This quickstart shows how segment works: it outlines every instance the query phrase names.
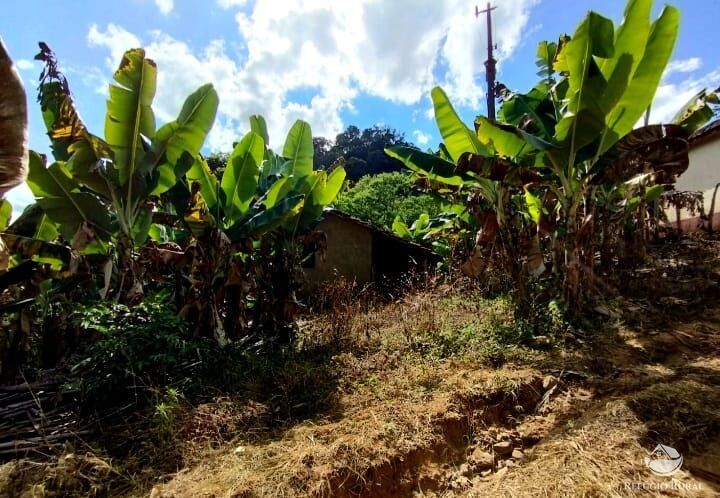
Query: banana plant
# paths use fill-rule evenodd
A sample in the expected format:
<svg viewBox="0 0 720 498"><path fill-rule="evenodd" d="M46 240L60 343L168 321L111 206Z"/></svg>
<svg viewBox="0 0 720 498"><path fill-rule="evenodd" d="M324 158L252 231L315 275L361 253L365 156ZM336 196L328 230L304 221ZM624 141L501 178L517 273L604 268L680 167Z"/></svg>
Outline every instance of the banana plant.
<svg viewBox="0 0 720 498"><path fill-rule="evenodd" d="M9 202L3 198L7 191L23 182L27 174L28 164L28 123L26 99L24 88L18 72L17 72L1 38L0 39L0 138L0 193L0 231L4 231L10 221L12 208ZM9 261L9 255L1 237L0 239L0 270L6 269Z"/></svg>
<svg viewBox="0 0 720 498"><path fill-rule="evenodd" d="M78 252L110 254L131 289L140 290L140 283L133 275L135 248L143 244L149 234L153 213L157 208L153 200L172 188L198 160L200 151L214 121L219 98L211 84L205 84L187 97L176 119L157 129L152 104L156 90L157 68L155 62L146 57L143 49L131 49L125 53L109 87L105 122L104 139L90 133L80 118L72 99L67 81L58 69L54 54L44 43L36 58L45 63L38 92L43 117L51 142L55 161L48 166L39 154L31 154L28 183L48 221L55 225L60 236ZM131 278L125 278L129 269Z"/></svg>
<svg viewBox="0 0 720 498"><path fill-rule="evenodd" d="M260 116L251 116L250 129L234 147L220 176L216 175L203 159L196 160L186 173L183 181L168 192L178 213L182 213L182 224L191 232L190 241L183 253L192 255L181 260L190 276L191 287L185 293L186 298L181 307L181 314L198 324L197 334L210 330L219 343L244 337L252 329L272 334L290 323L287 303L294 302L295 274L299 269L298 245L321 216L323 209L335 199L344 185L345 171L341 166L329 173L313 169L313 152L311 128L307 122L297 120L291 128L279 155L268 146L269 139L265 120ZM158 247L158 255L166 250ZM162 244L166 239L156 240Z"/></svg>
<svg viewBox="0 0 720 498"><path fill-rule="evenodd" d="M687 102L676 114L672 119L671 122L682 127L690 133L695 132L706 123L715 117L716 111L720 105L720 87L711 92L703 88Z"/></svg>
<svg viewBox="0 0 720 498"><path fill-rule="evenodd" d="M186 174L186 193L190 197L186 220L192 222L196 234L207 228L216 228L224 232L232 243L244 238L256 238L274 229L283 229L293 238L309 229L320 217L324 208L334 200L344 185L345 171L341 166L328 173L323 170L314 170L311 128L309 124L300 120L296 121L288 133L281 156L269 149L265 120L260 116L251 116L251 130L237 143L229 157L221 178L217 178L204 160L196 160Z"/></svg>
<svg viewBox="0 0 720 498"><path fill-rule="evenodd" d="M445 212L431 218L427 213L421 214L414 222L409 225L404 221L400 215L396 216L392 225L393 232L400 237L419 243L429 244L435 252L442 256L447 256L450 252L450 247L448 239L449 232L457 230L459 220L457 215L452 212Z"/></svg>
<svg viewBox="0 0 720 498"><path fill-rule="evenodd" d="M650 173L644 186L673 183L675 177L687 167L687 134L675 126L658 126L632 131L652 101L677 37L679 14L676 8L667 5L653 23L650 19L652 0L629 0L623 21L616 29L611 20L591 11L570 37L561 37L557 43L541 42L537 52L540 81L528 94L506 92L498 121L477 117L474 131L461 122L442 89L432 90L436 121L449 157L444 158L405 148L393 148L387 151L429 182L443 187L445 195L464 205L476 217L479 227L475 252L487 255L486 247L499 247L511 269L517 287L524 287L528 275L541 275L546 271L540 240L549 248L552 272L561 279L564 299L572 310L588 297L593 279L592 264L597 211L607 208L593 203L594 191L601 185L621 183ZM520 299L526 299L526 292L521 288Z"/></svg>

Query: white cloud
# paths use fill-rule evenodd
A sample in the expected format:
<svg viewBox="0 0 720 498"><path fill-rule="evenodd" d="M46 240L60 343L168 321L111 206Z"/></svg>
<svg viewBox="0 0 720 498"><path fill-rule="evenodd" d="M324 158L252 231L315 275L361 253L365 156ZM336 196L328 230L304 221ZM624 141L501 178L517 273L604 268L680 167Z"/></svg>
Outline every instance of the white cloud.
<svg viewBox="0 0 720 498"><path fill-rule="evenodd" d="M167 15L173 11L174 7L174 0L154 0L155 4L163 15Z"/></svg>
<svg viewBox="0 0 720 498"><path fill-rule="evenodd" d="M693 57L691 58L671 61L668 65L665 70L664 76L667 77L672 74L677 73L689 73L694 71L700 68L702 64L701 58L697 57Z"/></svg>
<svg viewBox="0 0 720 498"><path fill-rule="evenodd" d="M428 144L431 138L432 137L428 134L423 132L423 131L417 129L412 132L416 142L420 145L423 146Z"/></svg>
<svg viewBox="0 0 720 498"><path fill-rule="evenodd" d="M121 27L111 23L110 22L104 32L96 24L92 24L88 33L87 38L89 46L103 46L109 49L110 53L106 61L109 66L114 69L120 61L125 51L129 49L141 46L141 42L138 37Z"/></svg>
<svg viewBox="0 0 720 498"><path fill-rule="evenodd" d="M674 83L669 83L665 79L657 89L651 109L651 122L655 123L666 122L672 119L679 110L696 94L704 88L711 90L717 88L720 83L720 67L712 71L701 76L690 76L681 81Z"/></svg>
<svg viewBox="0 0 720 498"><path fill-rule="evenodd" d="M220 39L198 50L162 32L155 31L143 42L149 56L159 64L159 80L155 107L160 119L169 119L177 113L185 96L205 81L212 81L221 97L218 119L209 139L209 147L227 149L247 128L247 117L257 112L267 118L273 147L280 146L293 120L300 118L310 121L315 135L333 136L343 130L341 111L353 111L353 101L360 92L396 103L415 104L425 98L434 84L442 84L454 103L478 110L483 98L484 23L476 19L465 0L400 0L389 2L374 0L339 2L332 0L286 0L279 9L276 2L257 0L250 12L238 12L235 16L243 44L242 57L235 56ZM499 58L508 57L518 45L528 21L530 8L539 0L505 0L495 13ZM104 30L93 24L88 34L89 45L106 47L110 53L109 67L115 68L124 50L140 44L138 37L117 25L109 24ZM292 92L310 89L312 98L306 103L292 102ZM218 0L219 6L239 6L238 0Z"/></svg>
<svg viewBox="0 0 720 498"><path fill-rule="evenodd" d="M32 69L35 67L34 62L30 60L24 59L19 59L15 61L15 65L19 70L24 71Z"/></svg>
<svg viewBox="0 0 720 498"><path fill-rule="evenodd" d="M222 8L225 9L229 9L235 7L243 7L247 2L247 0L217 0L217 4Z"/></svg>

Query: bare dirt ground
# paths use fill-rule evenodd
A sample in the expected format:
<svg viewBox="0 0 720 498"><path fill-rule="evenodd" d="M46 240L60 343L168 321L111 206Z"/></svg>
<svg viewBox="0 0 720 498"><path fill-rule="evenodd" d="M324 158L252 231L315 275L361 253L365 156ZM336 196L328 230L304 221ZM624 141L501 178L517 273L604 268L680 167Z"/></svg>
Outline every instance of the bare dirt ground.
<svg viewBox="0 0 720 498"><path fill-rule="evenodd" d="M482 300L463 290L441 287L415 293L395 302L345 314L345 320L318 318L306 322L306 342L319 335L334 336L342 344L332 361L333 380L330 389L308 372L293 373L306 379L303 388L327 393L324 409L301 420L267 429L267 422L277 409L266 403L228 398L193 407L183 416L177 446L183 457L176 473L128 476L121 463L78 451L64 454L57 463L34 466L26 460L0 465L0 495L17 496L62 496L62 480L77 479L86 494L164 497L315 497L596 496L720 496L720 306L718 299L718 242L692 240L658 249L649 267L628 275L622 295L598 307L594 328L573 328L544 346L538 339L526 348L501 342L511 309L507 300ZM654 476L644 462L658 442L676 448L683 456L682 468L671 477ZM129 484L106 491L103 482L120 476Z"/></svg>

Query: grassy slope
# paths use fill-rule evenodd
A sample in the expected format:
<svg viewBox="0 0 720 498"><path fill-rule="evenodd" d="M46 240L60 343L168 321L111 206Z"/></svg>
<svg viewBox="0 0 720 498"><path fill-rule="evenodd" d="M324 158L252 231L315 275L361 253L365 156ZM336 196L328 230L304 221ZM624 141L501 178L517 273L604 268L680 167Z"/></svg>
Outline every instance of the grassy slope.
<svg viewBox="0 0 720 498"><path fill-rule="evenodd" d="M327 369L295 362L253 389L257 399L227 397L186 409L176 417L168 447L180 454L181 469L162 476L152 471L131 474L126 463L73 454L55 465L34 470L22 461L0 467L0 488L29 496L64 496L79 488L78 496L120 475L125 485L112 488L116 494L159 497L246 496L716 496L720 490L720 306L715 305L716 247L711 243L658 251L654 266L627 277L627 296L599 309L602 328L556 332L548 349L513 346L522 338L507 299L485 300L467 289L444 286L429 287L390 304L376 305L337 292L335 309L302 323L305 350L335 350ZM676 481L701 486L700 490L631 491L624 488L626 482L668 484L669 478L652 477L642 460L657 442L674 446L686 457L682 472L675 475ZM57 485L61 480L82 480L78 487Z"/></svg>
<svg viewBox="0 0 720 498"><path fill-rule="evenodd" d="M512 326L506 301L482 301L456 289L436 289L431 293L417 293L396 304L353 316L357 322L343 333L357 338L337 360L344 390L336 413L299 424L276 439L252 444L239 442L155 489L156 496L193 496L203 492L218 496L633 496L624 483L667 484L669 479L651 476L642 460L657 442L673 445L685 455L685 467L674 479L701 487L689 490L639 491L664 496L715 496L720 485L720 360L720 312L709 299L710 310L697 314L698 291L712 292L715 250L711 247L691 247L690 258L706 256L705 261L686 261L676 253L658 253L655 270L635 275L629 286L634 299L618 301L603 330L588 334L583 344L569 344L557 337L554 348L546 352L502 346ZM506 459L493 450L495 443L506 441L519 451Z"/></svg>

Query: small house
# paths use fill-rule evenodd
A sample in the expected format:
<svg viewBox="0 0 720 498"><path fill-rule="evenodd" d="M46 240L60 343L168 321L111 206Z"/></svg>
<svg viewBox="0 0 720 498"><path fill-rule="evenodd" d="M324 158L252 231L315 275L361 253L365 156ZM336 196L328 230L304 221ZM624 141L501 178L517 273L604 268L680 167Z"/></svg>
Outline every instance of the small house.
<svg viewBox="0 0 720 498"><path fill-rule="evenodd" d="M677 191L686 191L701 192L703 196L703 209L706 219L701 218L701 213L679 208L679 224L677 211L671 208L667 213L670 224L684 232L695 231L702 229L720 230L720 198L717 194L718 186L720 186L720 120L715 120L692 134L688 140L689 149L688 153L689 163L688 169L680 175L675 186Z"/></svg>
<svg viewBox="0 0 720 498"><path fill-rule="evenodd" d="M440 257L430 249L340 211L329 208L315 230L324 233L326 246L323 251L314 251L307 255L303 263L307 286L311 288L321 283L335 280L342 278L362 284L371 282L390 283L410 271L433 268Z"/></svg>

